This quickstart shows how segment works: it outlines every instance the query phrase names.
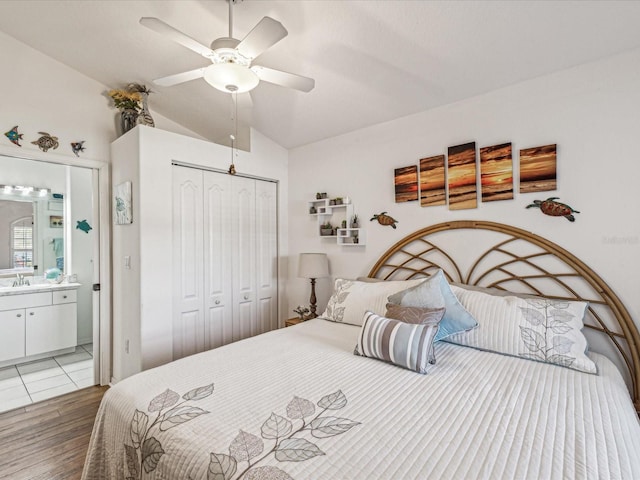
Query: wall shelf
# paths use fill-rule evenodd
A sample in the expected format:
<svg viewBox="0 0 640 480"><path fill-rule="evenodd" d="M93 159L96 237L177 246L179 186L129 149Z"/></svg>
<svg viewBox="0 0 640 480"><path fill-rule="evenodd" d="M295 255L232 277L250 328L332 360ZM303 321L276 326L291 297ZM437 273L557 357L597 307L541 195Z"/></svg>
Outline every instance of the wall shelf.
<svg viewBox="0 0 640 480"><path fill-rule="evenodd" d="M333 199L325 198L321 199L312 200L308 202L308 212L310 216L317 218L317 233L321 238L328 239L334 239L338 245L351 246L362 246L366 245L366 231L362 228L339 228L345 220L348 226L354 215L354 208L353 203L330 204ZM330 222L332 226L335 230L335 234L329 235L322 235L319 227L327 222Z"/></svg>

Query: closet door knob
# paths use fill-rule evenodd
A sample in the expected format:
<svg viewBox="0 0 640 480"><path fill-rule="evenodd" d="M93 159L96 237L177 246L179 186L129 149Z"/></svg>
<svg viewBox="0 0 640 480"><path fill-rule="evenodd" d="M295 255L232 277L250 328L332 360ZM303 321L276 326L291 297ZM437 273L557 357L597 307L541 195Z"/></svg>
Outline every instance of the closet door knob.
<svg viewBox="0 0 640 480"><path fill-rule="evenodd" d="M19 313L16 315L18 318L22 317L22 315L23 314Z"/></svg>
<svg viewBox="0 0 640 480"><path fill-rule="evenodd" d="M220 300L216 300L214 303L217 305L218 305L222 302Z"/></svg>
<svg viewBox="0 0 640 480"><path fill-rule="evenodd" d="M249 295L247 294L245 294L243 298L245 299L243 300L247 300L249 299Z"/></svg>
<svg viewBox="0 0 640 480"><path fill-rule="evenodd" d="M34 312L30 312L29 315L32 316L34 315Z"/></svg>
<svg viewBox="0 0 640 480"><path fill-rule="evenodd" d="M63 295L63 299L66 299L67 297L67 295Z"/></svg>

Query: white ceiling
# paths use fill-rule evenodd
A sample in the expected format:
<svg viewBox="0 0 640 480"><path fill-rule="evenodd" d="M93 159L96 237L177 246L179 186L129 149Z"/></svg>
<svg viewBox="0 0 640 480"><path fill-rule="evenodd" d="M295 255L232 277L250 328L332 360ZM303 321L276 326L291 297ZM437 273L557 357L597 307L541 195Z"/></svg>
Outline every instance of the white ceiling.
<svg viewBox="0 0 640 480"><path fill-rule="evenodd" d="M290 35L262 54L255 63L315 78L317 87L310 93L302 93L262 82L253 92L252 115L242 114L252 126L284 147L291 148L411 114L640 46L640 1L473 1L245 0L234 7L234 37L241 39L265 15L281 21ZM0 30L113 89L133 81L150 85L155 93L150 98L151 109L211 140L222 142L232 131L230 96L212 88L202 79L171 87L152 86L152 79L208 65L208 60L138 24L141 16L155 16L205 44L228 34L228 5L225 0L53 1L0 1Z"/></svg>

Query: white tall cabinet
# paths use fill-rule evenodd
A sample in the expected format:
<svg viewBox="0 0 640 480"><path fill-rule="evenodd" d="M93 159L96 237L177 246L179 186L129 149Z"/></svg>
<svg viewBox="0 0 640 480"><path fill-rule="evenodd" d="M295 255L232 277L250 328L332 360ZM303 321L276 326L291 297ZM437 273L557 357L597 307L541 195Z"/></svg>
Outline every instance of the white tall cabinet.
<svg viewBox="0 0 640 480"><path fill-rule="evenodd" d="M132 223L112 225L112 247L113 383L139 372L172 361L176 357L238 338L284 324L287 309L286 290L288 216L286 215L288 202L288 152L257 132L251 132L251 152L234 152L239 175L233 176L202 172L203 183L194 182L182 192L185 202L191 202L193 209L183 205L183 224L202 229L202 235L184 236L182 249L185 265L176 270L173 217L174 213L174 170L177 164L198 168L204 171L225 171L229 168L230 149L207 141L140 125L118 138L111 146L111 179L113 187L131 185ZM182 306L186 307L179 335L182 344L174 349L176 272L185 273ZM262 232L277 229L268 241L253 245L253 232ZM236 289L220 287L228 279ZM212 228L218 217L225 228ZM204 185L204 176L218 180ZM276 204L263 200L277 196ZM267 178L269 182L256 181L252 178ZM219 271L205 265L222 266ZM205 230L205 214L209 225ZM247 309L253 316L244 316Z"/></svg>
<svg viewBox="0 0 640 480"><path fill-rule="evenodd" d="M172 191L173 257L173 355L175 359L216 347L274 329L278 327L277 216L277 183L176 165L172 167L173 185Z"/></svg>

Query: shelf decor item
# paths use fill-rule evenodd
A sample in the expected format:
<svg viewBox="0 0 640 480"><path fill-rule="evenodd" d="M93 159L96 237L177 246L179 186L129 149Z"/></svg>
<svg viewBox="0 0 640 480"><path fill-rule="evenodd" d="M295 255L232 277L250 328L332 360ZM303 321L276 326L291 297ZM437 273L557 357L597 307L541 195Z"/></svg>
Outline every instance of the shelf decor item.
<svg viewBox="0 0 640 480"><path fill-rule="evenodd" d="M333 233L333 229L332 225L328 222L325 223L320 225L320 234L323 236L331 236Z"/></svg>
<svg viewBox="0 0 640 480"><path fill-rule="evenodd" d="M359 219L357 214L354 214L351 219L351 228L359 228Z"/></svg>
<svg viewBox="0 0 640 480"><path fill-rule="evenodd" d="M129 92L138 92L141 98L139 105L139 110L137 114L136 123L138 125L143 125L151 127L155 127L155 123L152 117L148 108L148 95L153 92L142 84L133 83L128 85Z"/></svg>
<svg viewBox="0 0 640 480"><path fill-rule="evenodd" d="M121 133L123 134L135 127L142 98L140 92L121 89L116 89L108 91L108 96L112 98L115 106L120 112L120 125Z"/></svg>
<svg viewBox="0 0 640 480"><path fill-rule="evenodd" d="M316 308L317 308L316 304L317 300L315 290L316 279L330 276L329 275L329 266L327 254L322 253L302 253L299 255L298 272L298 277L310 279L311 285L310 308L310 312L307 318L309 319L317 317Z"/></svg>
<svg viewBox="0 0 640 480"><path fill-rule="evenodd" d="M310 309L306 307L300 305L293 309L293 311L297 314L298 314L299 319L303 321L305 320L305 316L310 312Z"/></svg>

